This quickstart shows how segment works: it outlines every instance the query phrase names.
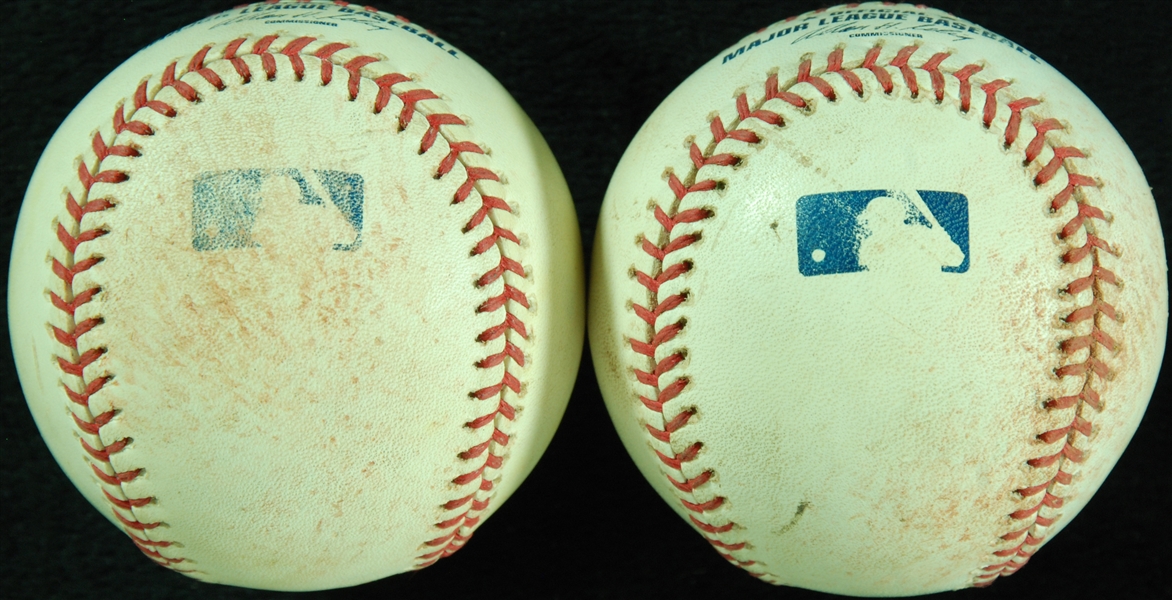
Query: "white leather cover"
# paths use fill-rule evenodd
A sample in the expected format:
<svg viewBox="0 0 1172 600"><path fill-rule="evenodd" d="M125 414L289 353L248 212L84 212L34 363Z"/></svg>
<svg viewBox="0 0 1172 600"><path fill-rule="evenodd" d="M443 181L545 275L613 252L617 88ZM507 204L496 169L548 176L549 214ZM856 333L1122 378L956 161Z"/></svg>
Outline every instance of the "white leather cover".
<svg viewBox="0 0 1172 600"><path fill-rule="evenodd" d="M594 362L610 414L631 456L659 494L729 560L768 582L865 597L919 594L979 585L1015 571L1079 512L1110 471L1142 417L1162 361L1167 325L1166 263L1155 205L1142 172L1111 124L1075 86L1027 50L985 29L934 9L867 3L819 11L768 26L723 51L681 84L649 118L625 153L608 190L599 220L592 272L589 332Z"/></svg>
<svg viewBox="0 0 1172 600"><path fill-rule="evenodd" d="M43 155L27 191L16 235L8 290L10 330L22 385L39 429L58 462L85 497L158 563L203 580L257 588L303 590L353 585L429 564L454 551L515 490L546 448L563 412L581 355L583 295L578 229L564 180L547 146L519 107L487 72L444 40L398 16L327 2L284 2L235 8L179 30L135 55L98 85L61 126Z"/></svg>

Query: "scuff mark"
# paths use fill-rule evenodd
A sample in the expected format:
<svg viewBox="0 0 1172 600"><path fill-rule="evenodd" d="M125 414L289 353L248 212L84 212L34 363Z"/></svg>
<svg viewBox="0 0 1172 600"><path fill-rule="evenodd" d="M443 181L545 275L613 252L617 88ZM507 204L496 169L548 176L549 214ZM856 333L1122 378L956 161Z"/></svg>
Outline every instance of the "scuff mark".
<svg viewBox="0 0 1172 600"><path fill-rule="evenodd" d="M801 501L798 505L793 516L789 522L774 532L775 535L782 535L793 529L802 517L804 513L812 504L808 501Z"/></svg>

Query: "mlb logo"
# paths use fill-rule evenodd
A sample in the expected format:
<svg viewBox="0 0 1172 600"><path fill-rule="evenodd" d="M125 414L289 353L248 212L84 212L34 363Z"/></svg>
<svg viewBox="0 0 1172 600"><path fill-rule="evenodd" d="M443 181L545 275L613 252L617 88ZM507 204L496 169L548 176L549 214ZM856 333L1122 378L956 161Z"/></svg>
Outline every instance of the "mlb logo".
<svg viewBox="0 0 1172 600"><path fill-rule="evenodd" d="M805 276L829 275L864 271L965 273L970 265L967 197L959 193L921 190L861 190L809 195L799 198L796 207L798 264L800 273Z"/></svg>
<svg viewBox="0 0 1172 600"><path fill-rule="evenodd" d="M223 250L260 247L253 235L265 207L266 199L262 193L265 183L280 179L292 182L296 188L299 205L336 210L353 233L353 239L340 240L333 244L333 250L354 251L361 245L364 197L364 180L360 174L331 170L304 170L288 168L284 169L241 169L202 173L195 178L193 185L193 234L192 245L198 251Z"/></svg>

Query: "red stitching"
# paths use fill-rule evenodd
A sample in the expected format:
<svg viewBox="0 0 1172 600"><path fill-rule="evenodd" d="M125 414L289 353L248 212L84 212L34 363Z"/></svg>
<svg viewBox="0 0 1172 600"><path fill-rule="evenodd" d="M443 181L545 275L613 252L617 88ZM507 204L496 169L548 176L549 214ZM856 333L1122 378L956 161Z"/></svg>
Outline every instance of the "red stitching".
<svg viewBox="0 0 1172 600"><path fill-rule="evenodd" d="M523 386L509 366L525 366L526 358L515 340L529 337L519 308L528 310L530 305L525 293L503 279L507 272L525 278L525 266L508 255L521 247L518 234L499 224L494 211L512 212L507 203L481 190L482 182L501 180L493 170L465 163L462 154L485 154L485 150L473 142L451 140L448 151L438 163L434 177L440 179L452 173L458 163L464 166L465 178L453 194L454 205L478 196L481 204L462 230L466 234L488 220L493 229L472 248L471 255L481 255L495 247L501 256L494 267L480 276L475 284L482 289L502 279L502 292L486 299L474 309L479 313L503 312L501 321L475 337L480 344L500 340L504 348L475 363L474 368L502 370L499 383L468 393L474 401L495 400L493 410L463 425L471 429L490 429L486 440L457 455L460 461L480 460L475 468L451 480L456 486L477 483L477 492L446 502L441 508L446 511L467 507L460 514L434 524L443 534L422 544L426 550L417 557L419 569L458 550L470 537L490 503L496 480L487 471L503 468L509 436L499 428L516 417L516 409L506 398L506 393L520 396ZM99 256L76 256L85 244L108 233L105 228L82 228L86 216L116 207L109 198L89 198L93 184L116 184L129 180L126 172L101 167L109 156L136 158L140 150L128 144L109 145L99 132L91 142L96 159L92 165L81 164L76 175L84 191L79 200L67 193L66 210L71 220L57 225L57 238L65 253L64 260L53 259L51 269L63 285L63 293L50 292L50 302L64 317L66 327L50 326L54 339L64 347L66 356L56 357L62 373L82 380L77 390L65 382L66 395L85 415L73 417L78 430L93 438L80 440L96 478L114 488L137 478L142 470L118 472L109 459L134 441L129 437L103 445L98 434L117 414L117 410L93 415L88 402L114 377L109 374L87 376L86 370L107 352L105 348L78 349L80 338L103 323L101 316L76 321L75 312L103 291L100 287L74 290L74 277L104 260ZM289 41L279 50L271 49L279 36L271 35L255 39L245 53L259 57L266 80L278 76L278 56L287 61L297 81L304 79L306 55L320 60L320 84L330 85L336 65L346 71L349 99L357 99L363 68L379 60L363 54L343 62L331 57L350 46L339 42L323 44L310 55L305 51L317 38L301 37ZM400 132L408 127L416 113L425 116L428 126L420 141L419 154L426 154L451 127L467 125L457 114L422 112L419 103L441 97L428 89L394 89L399 84L413 82L406 74L390 73L371 79L378 87L373 112L380 113L394 96L404 105L397 118ZM164 557L157 549L171 546L174 542L145 539L144 533L163 524L138 522L133 510L154 502L155 498L119 498L103 490L124 530L144 554L163 566L183 572L184 558ZM182 100L191 103L201 100L198 90L181 78L188 74L200 77L218 91L227 88L221 76L205 64L213 44L198 49L179 74L177 61L167 66L160 77L158 90L172 88ZM142 81L131 97L132 109L120 103L113 113L114 134L154 135L155 131L145 122L134 118L144 108L171 119L178 114L174 106L148 94L148 81ZM251 83L254 74L241 53L250 38L238 38L224 45L221 58L231 64L243 86Z"/></svg>
<svg viewBox="0 0 1172 600"><path fill-rule="evenodd" d="M635 369L636 380L654 390L650 396L638 396L643 405L660 416L659 422L644 424L649 436L670 446L674 435L680 433L697 413L695 408L686 408L670 418L663 414L666 406L689 386L688 377L675 375L674 371L685 359L684 350L674 352L656 360L656 351L679 334L687 326L683 319L660 325L660 319L686 302L687 292L660 295L662 285L683 276L695 266L689 261L669 262L670 255L700 241L700 231L673 236L678 225L699 223L715 216L715 210L705 207L681 208L682 201L690 195L718 190L721 185L714 179L697 180L699 169L705 166L735 166L742 158L730 153L716 153L716 145L723 141L731 140L751 145L759 143L760 137L750 129L741 129L740 125L751 118L771 126L781 126L784 119L777 113L760 108L765 101L776 98L798 107L806 107L806 101L797 95L777 87L775 74L768 79L766 98L751 108L746 94L739 95L735 102L737 116L730 129L718 115L709 122L713 140L704 150L693 141L689 150L692 168L683 180L669 171L667 182L674 198L668 209L656 204L651 211L662 229L657 242L643 237L639 246L654 262L650 273L634 269L633 278L649 292L646 306L633 302L632 311L649 326L646 339L629 339L632 351L648 360L649 370ZM697 458L703 450L703 443L697 441L671 456L655 449L667 480L680 492L679 501L690 513L689 518L714 548L727 560L759 576L765 574L753 569L755 561L738 559L732 553L746 548L744 541L727 542L717 537L738 527L733 521L711 522L721 517L711 514L727 502L725 496L715 495L703 500L697 497L710 484L714 474L710 469L688 478L682 471L683 466ZM824 80L810 75L809 62L804 60L799 69L798 82L811 83L819 93L833 95L833 90Z"/></svg>
<svg viewBox="0 0 1172 600"><path fill-rule="evenodd" d="M918 83L914 73L908 63L912 55L918 50L919 46L906 46L898 51L896 56L890 61L889 66L898 68L905 81L905 83L911 94L912 98L917 98L919 91Z"/></svg>
<svg viewBox="0 0 1172 600"><path fill-rule="evenodd" d="M657 205L651 210L662 229L658 241L640 239L641 250L655 261L650 274L633 268L633 277L649 293L646 306L632 302L632 309L648 326L647 340L629 339L631 350L648 361L648 370L635 369L637 381L653 389L653 394L638 397L645 407L661 416L661 423L644 425L650 437L669 444L697 412L688 407L669 420L663 416L664 408L690 384L686 376L673 373L685 358L683 349L656 361L656 351L687 327L683 319L660 325L660 319L689 300L686 291L660 297L660 286L696 268L692 261L668 262L669 255L700 240L701 230L673 237L673 228L682 223L697 223L716 216L712 208L680 208L685 196L719 188L715 179L696 180L703 166L735 166L742 158L730 153L716 154L716 145L727 138L755 145L759 140L754 131L738 129L745 120L756 119L768 125L785 125L780 115L760 108L774 98L804 110L809 102L794 91L800 83L809 84L817 94L832 102L838 99L834 88L824 76L835 72L860 98L866 90L857 70L872 75L884 94L891 94L895 86L888 68L897 68L913 99L920 91L915 69L927 72L936 102L944 102L947 74L959 82L958 105L965 114L971 110L973 77L984 69L972 63L948 72L939 68L951 56L945 52L935 54L918 66L909 64L919 46L901 47L886 66L880 66L881 45L870 48L857 67L845 68L842 48L830 51L824 72L815 74L811 59L800 60L796 78L783 89L775 73L767 76L763 97L752 111L745 93L736 98L737 117L730 130L718 115L709 122L713 140L704 151L693 142L690 149L692 168L683 180L670 171L666 180L675 200L667 210ZM992 552L994 558L973 579L974 586L984 586L1021 568L1046 537L1041 528L1053 524L1057 517L1042 516L1042 508L1060 508L1064 500L1054 486L1069 484L1074 478L1064 468L1085 458L1075 443L1092 435L1093 424L1084 417L1084 406L1096 411L1103 409L1094 382L1108 377L1111 371L1103 353L1114 351L1118 343L1102 329L1103 320L1118 320L1117 310L1103 299L1105 286L1119 286L1117 276L1102 265L1099 253L1117 254L1106 241L1094 233L1093 221L1107 221L1106 213L1092 204L1082 188L1099 186L1094 178L1068 170L1068 161L1086 158L1079 148L1054 146L1047 135L1064 128L1059 120L1041 117L1029 120L1036 133L1023 150L1023 167L1032 166L1048 147L1053 155L1031 179L1039 187L1066 173L1066 185L1050 201L1054 213L1074 200L1078 213L1059 230L1060 239L1069 239L1082 232L1085 242L1064 252L1062 260L1068 264L1091 260L1091 274L1072 281L1063 290L1070 295L1093 291L1093 301L1072 311L1063 319L1070 324L1092 320L1092 332L1059 341L1059 347L1068 360L1053 371L1058 378L1080 377L1084 385L1078 394L1046 400L1044 410L1074 410L1069 424L1035 435L1042 444L1062 444L1060 449L1026 462L1031 468L1058 468L1056 474L1046 481L1014 491L1022 498L1039 497L1035 504L1007 515L1012 520L1028 520L1028 525L1000 536L1007 541L1019 541L1015 546ZM691 478L682 477L681 466L697 458L704 445L696 442L674 456L655 451L670 483L680 492L680 503L691 512L690 519L724 558L746 569L756 563L735 558L731 553L746 548L745 542L728 543L716 537L739 527L733 521L713 525L706 514L728 501L719 495L705 501L695 501L695 492L710 483L714 473L707 471ZM1006 148L1013 146L1029 109L1042 105L1039 99L1024 97L1004 102L1010 112L1001 139ZM1011 86L1005 79L978 84L985 96L981 119L986 128L992 128L1000 105L996 96ZM761 564L751 574L765 577Z"/></svg>
<svg viewBox="0 0 1172 600"><path fill-rule="evenodd" d="M866 55L862 67L869 70L876 78L880 84L885 94L890 94L894 88L890 75L886 70L876 64L880 56L881 48L877 46L871 48Z"/></svg>

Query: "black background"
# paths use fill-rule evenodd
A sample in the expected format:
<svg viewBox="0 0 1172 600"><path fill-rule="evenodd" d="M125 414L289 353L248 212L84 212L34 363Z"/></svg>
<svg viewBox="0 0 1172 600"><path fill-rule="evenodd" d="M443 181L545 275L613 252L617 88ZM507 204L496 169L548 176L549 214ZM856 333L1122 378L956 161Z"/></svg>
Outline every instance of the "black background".
<svg viewBox="0 0 1172 600"><path fill-rule="evenodd" d="M587 353L564 422L545 456L527 481L461 552L427 569L348 589L305 594L306 598L733 598L813 598L827 595L760 583L727 564L654 494L626 455L606 415ZM402 0L379 8L404 15L438 33L495 75L529 114L553 149L573 192L587 253L609 176L634 133L660 101L690 73L744 35L783 18L823 6L816 1L452 2ZM275 593L203 584L155 566L81 497L52 460L27 411L6 341L0 344L0 466L0 532L0 596L14 598L261 598ZM235 4L232 0L100 2L76 1L0 3L1 152L0 258L5 274L18 208L35 163L59 123L90 88L133 53L168 32ZM1153 189L1167 228L1172 100L1167 25L1170 10L1164 3L1021 1L1012 3L941 0L934 5L989 28L1029 48L1071 79L1101 108L1131 146ZM1117 468L1078 518L1017 574L986 589L956 592L955 598L1169 598L1169 442L1166 372L1143 422Z"/></svg>

